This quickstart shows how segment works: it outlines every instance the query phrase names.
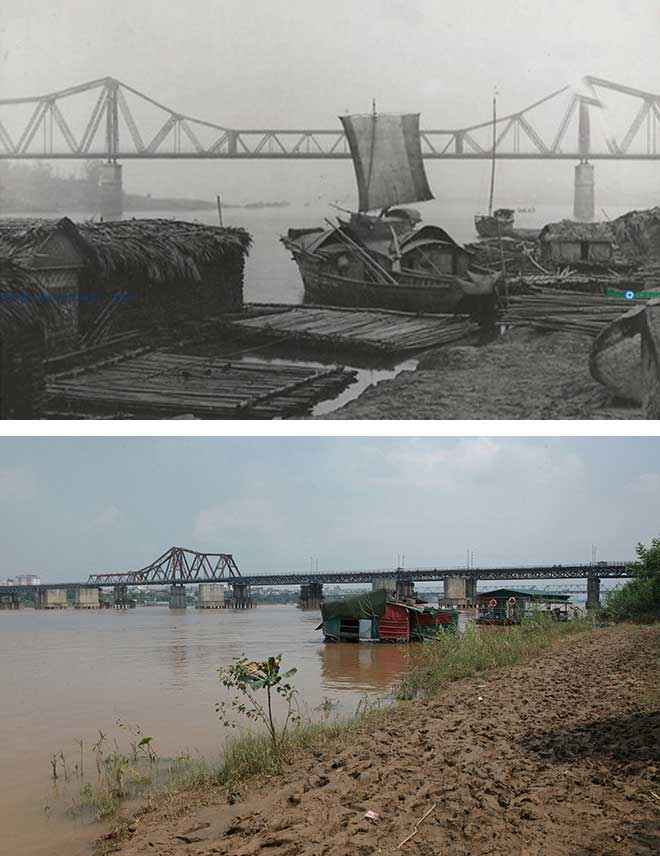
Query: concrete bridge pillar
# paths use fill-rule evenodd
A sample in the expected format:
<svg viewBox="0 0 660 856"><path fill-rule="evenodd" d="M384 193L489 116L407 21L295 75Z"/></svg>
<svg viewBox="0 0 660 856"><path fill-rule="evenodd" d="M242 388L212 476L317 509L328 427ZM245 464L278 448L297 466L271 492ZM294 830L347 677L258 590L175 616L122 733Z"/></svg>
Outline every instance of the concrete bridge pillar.
<svg viewBox="0 0 660 856"><path fill-rule="evenodd" d="M461 577L445 577L444 582L444 601L451 605L460 606L471 606L476 602L477 584L476 578L472 576L463 576Z"/></svg>
<svg viewBox="0 0 660 856"><path fill-rule="evenodd" d="M595 216L595 167L586 161L582 161L575 169L574 200L574 220L581 222L590 222L594 220Z"/></svg>
<svg viewBox="0 0 660 856"><path fill-rule="evenodd" d="M396 577L392 575L392 577L376 579L372 581L372 591L375 591L383 589L390 593L395 593L397 584Z"/></svg>
<svg viewBox="0 0 660 856"><path fill-rule="evenodd" d="M251 595L251 588L249 584L245 583L233 583L232 586L233 592L233 596L230 603L231 608L238 609L249 609L254 607L254 602Z"/></svg>
<svg viewBox="0 0 660 856"><path fill-rule="evenodd" d="M186 590L184 585L180 584L174 584L170 586L169 605L169 609L186 609Z"/></svg>
<svg viewBox="0 0 660 856"><path fill-rule="evenodd" d="M74 596L74 605L76 609L100 609L99 594L99 590L96 588L87 588L79 587L75 589Z"/></svg>
<svg viewBox="0 0 660 856"><path fill-rule="evenodd" d="M586 606L587 610L599 608L600 606L600 586L601 580L597 577L587 577L587 599Z"/></svg>
<svg viewBox="0 0 660 856"><path fill-rule="evenodd" d="M319 610L323 599L323 583L312 582L310 583L301 585L298 603L299 608L304 609L308 609Z"/></svg>
<svg viewBox="0 0 660 856"><path fill-rule="evenodd" d="M35 609L62 609L67 607L67 594L66 589L38 588L35 593Z"/></svg>
<svg viewBox="0 0 660 856"><path fill-rule="evenodd" d="M20 597L18 593L14 592L9 592L5 593L0 593L0 610L16 610L20 609Z"/></svg>
<svg viewBox="0 0 660 856"><path fill-rule="evenodd" d="M99 207L101 218L105 220L113 220L120 219L123 213L123 199L122 166L114 161L109 161L101 166L99 181Z"/></svg>
<svg viewBox="0 0 660 856"><path fill-rule="evenodd" d="M415 598L415 592L414 581L407 579L396 579L396 588L395 592L397 598Z"/></svg>

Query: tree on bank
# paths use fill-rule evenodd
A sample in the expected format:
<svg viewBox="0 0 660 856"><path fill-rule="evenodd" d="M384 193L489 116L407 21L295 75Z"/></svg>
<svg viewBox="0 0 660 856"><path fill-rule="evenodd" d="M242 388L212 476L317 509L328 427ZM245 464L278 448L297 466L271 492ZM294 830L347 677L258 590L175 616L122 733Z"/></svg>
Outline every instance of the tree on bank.
<svg viewBox="0 0 660 856"><path fill-rule="evenodd" d="M634 576L623 588L608 595L606 600L605 609L607 616L613 620L653 621L660 620L660 537L653 539L649 547L639 544L636 549L639 561L630 568Z"/></svg>

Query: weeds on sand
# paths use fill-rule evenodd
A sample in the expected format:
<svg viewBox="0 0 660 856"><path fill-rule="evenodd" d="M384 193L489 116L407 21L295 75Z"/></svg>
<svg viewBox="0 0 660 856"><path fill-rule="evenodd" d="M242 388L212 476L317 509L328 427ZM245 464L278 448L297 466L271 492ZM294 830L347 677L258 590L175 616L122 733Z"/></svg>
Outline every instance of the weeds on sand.
<svg viewBox="0 0 660 856"><path fill-rule="evenodd" d="M421 661L404 676L396 690L396 697L401 700L412 700L419 697L429 697L451 681L459 680L496 667L516 664L534 656L557 639L563 636L591 629L593 625L590 619L575 619L561 623L545 615L539 613L525 619L521 625L510 627L477 627L470 625L463 636L459 637L443 634L436 640L425 645L421 652Z"/></svg>

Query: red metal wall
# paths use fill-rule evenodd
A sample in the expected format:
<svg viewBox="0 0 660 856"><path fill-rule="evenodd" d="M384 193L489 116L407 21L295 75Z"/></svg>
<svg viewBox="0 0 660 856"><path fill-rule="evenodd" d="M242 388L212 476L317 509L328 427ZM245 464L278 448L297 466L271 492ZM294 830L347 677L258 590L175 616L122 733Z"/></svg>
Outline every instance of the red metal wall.
<svg viewBox="0 0 660 856"><path fill-rule="evenodd" d="M403 607L393 604L387 603L385 612L381 617L379 621L379 635L382 640L397 641L409 641L410 637L410 629L408 611Z"/></svg>

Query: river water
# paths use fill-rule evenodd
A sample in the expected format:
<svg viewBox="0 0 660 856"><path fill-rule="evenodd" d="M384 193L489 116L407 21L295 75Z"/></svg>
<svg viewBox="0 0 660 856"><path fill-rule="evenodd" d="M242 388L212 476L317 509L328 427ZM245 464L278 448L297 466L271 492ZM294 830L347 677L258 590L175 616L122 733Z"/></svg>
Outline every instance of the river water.
<svg viewBox="0 0 660 856"><path fill-rule="evenodd" d="M220 754L226 732L215 713L216 702L228 697L218 681L217 669L243 653L252 659L282 653L284 665L299 669L294 679L310 717L317 719L323 715L314 709L328 697L334 704L332 716L349 717L366 694L371 699L385 695L406 668L416 649L406 645L350 644L325 645L321 640L318 611L302 611L292 606L263 606L247 611L186 609L177 612L161 606L129 610L0 612L0 817L0 855L5 856L78 856L89 852L89 843L104 827L84 824L65 816L68 793L55 794L50 776L50 755L62 751L71 769L79 756L78 739L91 746L100 729L127 750L126 732L117 726L117 720L139 726L163 758L186 752L215 760Z"/></svg>

